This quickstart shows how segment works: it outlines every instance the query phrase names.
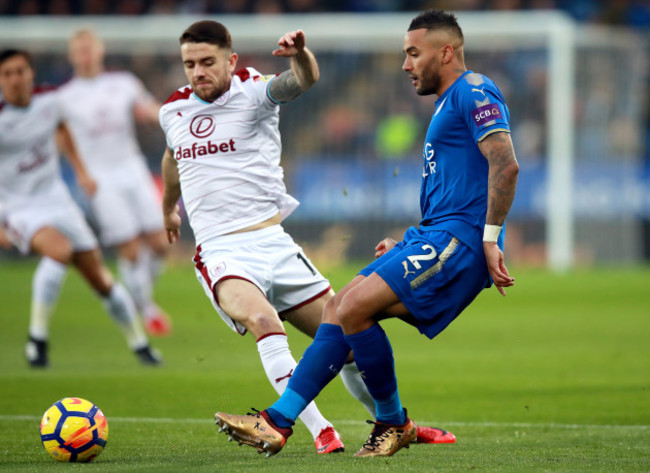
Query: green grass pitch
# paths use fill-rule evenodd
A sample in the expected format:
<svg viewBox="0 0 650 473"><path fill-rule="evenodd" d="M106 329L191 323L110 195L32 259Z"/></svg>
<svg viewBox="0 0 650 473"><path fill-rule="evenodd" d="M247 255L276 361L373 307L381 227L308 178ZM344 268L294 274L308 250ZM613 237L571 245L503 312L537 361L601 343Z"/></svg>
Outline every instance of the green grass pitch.
<svg viewBox="0 0 650 473"><path fill-rule="evenodd" d="M51 325L51 368L37 372L27 367L22 352L27 330L31 277L36 260L0 262L0 470L30 472L76 470L99 472L154 471L274 471L374 471L650 471L650 268L622 269L604 268L556 276L540 270L512 270L518 281L503 300L494 289L485 292L436 340L430 341L399 321L383 322L394 349L402 401L416 422L448 428L459 438L454 445L416 445L388 459L358 459L351 457L369 434L366 411L350 397L337 379L316 399L322 411L339 429L347 448L344 454L317 456L308 431L300 424L282 453L268 459L248 447L228 443L212 422L215 410L237 413L268 406L276 397L263 372L252 337L232 334L214 313L188 264L169 267L156 288L158 299L174 319L174 336L152 341L165 355L164 367L141 367L91 292L71 270ZM110 432L107 448L91 465L58 464L43 450L38 433L39 418L50 404L65 396L80 396L97 403L107 416ZM360 264L324 271L337 289L350 279ZM289 327L289 340L295 357L299 359L309 340Z"/></svg>

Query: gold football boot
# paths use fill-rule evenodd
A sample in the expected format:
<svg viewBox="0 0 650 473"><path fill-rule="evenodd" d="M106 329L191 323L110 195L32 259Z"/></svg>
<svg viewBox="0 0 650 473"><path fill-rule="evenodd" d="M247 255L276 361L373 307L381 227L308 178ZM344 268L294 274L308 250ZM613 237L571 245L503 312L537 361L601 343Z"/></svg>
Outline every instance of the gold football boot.
<svg viewBox="0 0 650 473"><path fill-rule="evenodd" d="M408 448L410 443L417 439L417 429L415 424L407 417L406 423L402 425L393 425L380 422L366 421L375 425L368 439L359 451L355 453L354 457L392 456L399 450L403 448Z"/></svg>
<svg viewBox="0 0 650 473"><path fill-rule="evenodd" d="M266 458L279 452L286 443L287 439L292 433L292 428L281 428L275 425L266 412L253 409L256 412L243 415L232 415L225 413L217 412L215 415L216 424L220 427L219 432L225 432L229 437L229 441L236 440L240 445L244 444L249 445L257 449L259 453L266 452Z"/></svg>

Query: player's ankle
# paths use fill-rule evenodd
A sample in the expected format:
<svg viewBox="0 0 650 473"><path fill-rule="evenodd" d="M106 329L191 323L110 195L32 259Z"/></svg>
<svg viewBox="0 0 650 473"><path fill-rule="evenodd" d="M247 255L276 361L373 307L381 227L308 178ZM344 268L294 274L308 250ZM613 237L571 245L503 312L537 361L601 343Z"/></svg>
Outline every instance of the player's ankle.
<svg viewBox="0 0 650 473"><path fill-rule="evenodd" d="M282 429L291 428L295 422L281 414L280 412L272 408L267 408L266 412L269 418L274 425Z"/></svg>

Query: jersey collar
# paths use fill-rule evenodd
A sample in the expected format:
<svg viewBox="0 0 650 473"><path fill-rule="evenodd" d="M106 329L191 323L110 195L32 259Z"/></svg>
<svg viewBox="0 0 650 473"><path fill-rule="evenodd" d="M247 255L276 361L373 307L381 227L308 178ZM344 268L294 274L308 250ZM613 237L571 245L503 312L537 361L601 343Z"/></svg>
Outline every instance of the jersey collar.
<svg viewBox="0 0 650 473"><path fill-rule="evenodd" d="M471 70L467 70L457 78L445 91L438 99L435 103L440 103L450 92L458 84L460 80L468 74L472 73L472 71Z"/></svg>
<svg viewBox="0 0 650 473"><path fill-rule="evenodd" d="M218 105L224 105L228 100L230 96L230 89L224 93L220 96L213 102L209 102L202 99L193 91L191 95L198 101L203 104L209 105L213 104Z"/></svg>

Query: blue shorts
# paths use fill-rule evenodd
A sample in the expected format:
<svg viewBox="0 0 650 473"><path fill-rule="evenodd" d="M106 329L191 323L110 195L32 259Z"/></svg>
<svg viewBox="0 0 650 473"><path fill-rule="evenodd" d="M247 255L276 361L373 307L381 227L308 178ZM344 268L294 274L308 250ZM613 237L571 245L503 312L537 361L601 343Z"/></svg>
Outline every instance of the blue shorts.
<svg viewBox="0 0 650 473"><path fill-rule="evenodd" d="M471 303L481 290L490 285L490 279L485 258L482 254L478 254L447 231L424 231L412 226L405 234L404 240L398 243L395 247L362 270L359 274L367 276L375 272L388 284L415 319L418 330L429 338L433 338L443 330Z"/></svg>

